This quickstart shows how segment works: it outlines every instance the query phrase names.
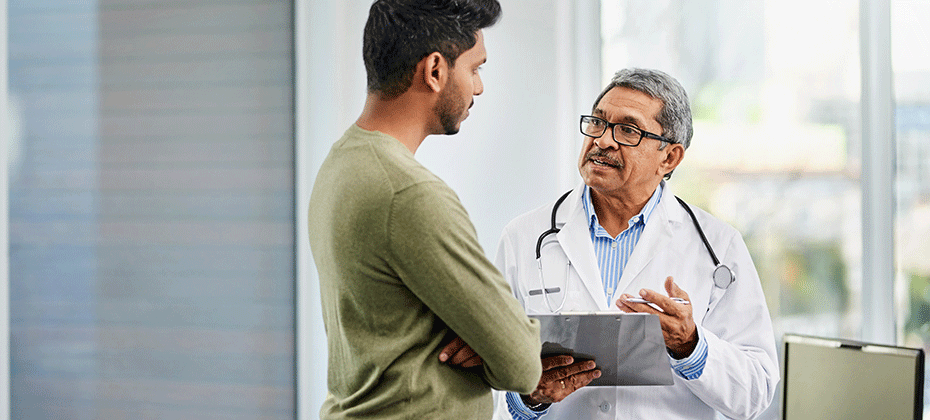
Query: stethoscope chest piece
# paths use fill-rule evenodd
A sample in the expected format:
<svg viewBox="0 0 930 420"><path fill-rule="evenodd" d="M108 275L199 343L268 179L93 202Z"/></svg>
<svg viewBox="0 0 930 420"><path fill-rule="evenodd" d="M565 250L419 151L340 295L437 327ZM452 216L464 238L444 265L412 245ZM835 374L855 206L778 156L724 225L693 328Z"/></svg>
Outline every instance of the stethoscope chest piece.
<svg viewBox="0 0 930 420"><path fill-rule="evenodd" d="M735 277L731 270L725 265L719 263L715 268L713 272L713 279L716 287L718 287L722 289L726 289L735 279Z"/></svg>

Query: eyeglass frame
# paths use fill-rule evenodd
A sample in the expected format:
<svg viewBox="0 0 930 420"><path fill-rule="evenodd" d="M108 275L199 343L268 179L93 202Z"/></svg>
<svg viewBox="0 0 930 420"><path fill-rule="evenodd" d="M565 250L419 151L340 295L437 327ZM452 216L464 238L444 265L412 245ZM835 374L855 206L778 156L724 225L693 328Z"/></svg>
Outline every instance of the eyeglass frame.
<svg viewBox="0 0 930 420"><path fill-rule="evenodd" d="M680 143L678 142L667 138L641 129L632 125L620 122L612 123L602 118L590 115L581 115L579 122L579 128L582 134L588 137L596 139L602 137L609 130L611 133L611 139L619 145L631 147L637 147L641 142L643 138L650 138L674 144ZM641 133L638 141L634 144L623 143L616 140L614 129L617 126L627 127ZM607 126L600 136L593 136L585 132L583 127L585 118L589 118L603 121Z"/></svg>

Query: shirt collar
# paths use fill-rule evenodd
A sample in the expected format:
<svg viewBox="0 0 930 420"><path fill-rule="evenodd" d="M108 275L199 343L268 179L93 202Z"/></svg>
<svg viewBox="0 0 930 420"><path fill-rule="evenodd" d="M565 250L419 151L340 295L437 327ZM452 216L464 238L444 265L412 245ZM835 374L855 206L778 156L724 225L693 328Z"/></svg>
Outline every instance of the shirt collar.
<svg viewBox="0 0 930 420"><path fill-rule="evenodd" d="M653 212L660 200L662 194L663 188L662 184L660 183L649 200L644 206L642 210L629 221L630 226L640 222L644 224L647 223ZM596 214L593 210L593 204L590 192L590 187L585 184L582 201L587 220L589 220L589 227L593 232L600 226Z"/></svg>

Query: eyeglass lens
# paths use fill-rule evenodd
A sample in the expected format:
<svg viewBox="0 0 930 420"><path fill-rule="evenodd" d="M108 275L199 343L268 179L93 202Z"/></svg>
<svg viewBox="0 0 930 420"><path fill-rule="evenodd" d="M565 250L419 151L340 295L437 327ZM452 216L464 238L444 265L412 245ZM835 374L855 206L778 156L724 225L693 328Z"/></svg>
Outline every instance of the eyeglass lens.
<svg viewBox="0 0 930 420"><path fill-rule="evenodd" d="M642 131L634 127L623 124L615 124L612 131L613 139L619 143L634 145L638 144L642 136ZM584 117L581 121L581 131L588 136L597 138L602 136L606 131L609 125L606 121L598 118Z"/></svg>

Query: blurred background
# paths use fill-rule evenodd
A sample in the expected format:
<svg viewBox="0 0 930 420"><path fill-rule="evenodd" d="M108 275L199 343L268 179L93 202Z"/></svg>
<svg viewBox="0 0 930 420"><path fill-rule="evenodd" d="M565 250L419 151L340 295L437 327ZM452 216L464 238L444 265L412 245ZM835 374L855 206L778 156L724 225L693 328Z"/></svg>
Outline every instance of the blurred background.
<svg viewBox="0 0 930 420"><path fill-rule="evenodd" d="M326 350L315 271L308 250L306 208L315 173L330 147L359 115L366 91L360 39L370 0L4 0L3 7L4 179L1 226L5 283L0 330L9 331L8 381L0 389L0 418L25 419L315 419L326 392ZM486 253L493 256L502 227L515 216L550 202L580 181L576 167L581 141L576 124L616 69L651 66L675 76L689 92L695 119L694 141L669 184L686 200L713 213L742 232L759 271L779 342L783 333L802 333L930 349L930 51L930 2L919 0L850 1L676 0L502 0L503 20L485 32L489 59L482 72L485 88L457 136L427 138L416 157L458 192L475 225ZM888 103L892 117L874 121L875 103ZM863 90L885 82L889 89L864 97ZM765 418L778 418L778 397ZM872 153L873 145L892 152L885 158ZM889 128L880 136L869 134L874 126ZM885 67L867 70L876 57ZM862 42L878 32L878 44Z"/></svg>

